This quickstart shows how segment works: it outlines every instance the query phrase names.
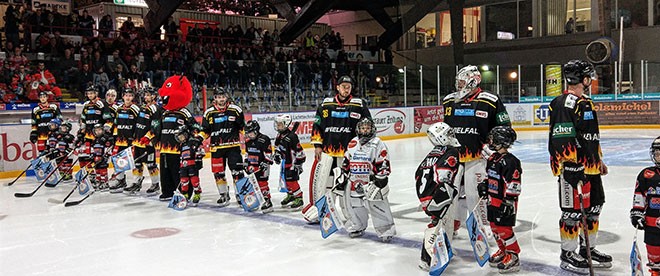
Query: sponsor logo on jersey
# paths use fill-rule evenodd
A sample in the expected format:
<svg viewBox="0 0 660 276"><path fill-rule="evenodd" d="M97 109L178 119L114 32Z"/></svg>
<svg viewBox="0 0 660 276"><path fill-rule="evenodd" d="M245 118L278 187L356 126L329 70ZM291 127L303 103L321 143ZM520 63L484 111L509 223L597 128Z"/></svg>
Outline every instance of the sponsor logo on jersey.
<svg viewBox="0 0 660 276"><path fill-rule="evenodd" d="M228 121L228 117L226 116L222 116L220 117L215 117L214 119L214 123L221 123L227 121Z"/></svg>
<svg viewBox="0 0 660 276"><path fill-rule="evenodd" d="M131 125L117 125L117 129L120 130L129 130L133 129L133 126Z"/></svg>
<svg viewBox="0 0 660 276"><path fill-rule="evenodd" d="M649 189L647 189L647 196L652 195L660 195L660 189L657 189L653 187L649 187Z"/></svg>
<svg viewBox="0 0 660 276"><path fill-rule="evenodd" d="M213 131L211 134L211 136L216 136L223 133L230 133L232 132L231 129L218 129L220 130Z"/></svg>
<svg viewBox="0 0 660 276"><path fill-rule="evenodd" d="M349 116L349 112L346 111L342 112L336 111L332 111L331 113L331 117L336 118L348 118Z"/></svg>
<svg viewBox="0 0 660 276"><path fill-rule="evenodd" d="M454 156L449 156L445 161L446 164L451 167L455 167L458 162L457 158Z"/></svg>
<svg viewBox="0 0 660 276"><path fill-rule="evenodd" d="M505 124L510 122L510 118L507 112L505 111L501 112L496 114L496 120L497 124Z"/></svg>
<svg viewBox="0 0 660 276"><path fill-rule="evenodd" d="M585 133L584 135L583 133L583 138L588 141L599 141L599 134L597 133Z"/></svg>
<svg viewBox="0 0 660 276"><path fill-rule="evenodd" d="M455 127L454 130L456 134L468 134L479 135L477 128L459 127Z"/></svg>
<svg viewBox="0 0 660 276"><path fill-rule="evenodd" d="M162 132L162 134L166 135L170 134L174 134L177 130L173 129L164 129L160 132Z"/></svg>
<svg viewBox="0 0 660 276"><path fill-rule="evenodd" d="M361 114L359 113L354 112L350 112L350 117L355 119L359 119L361 118Z"/></svg>
<svg viewBox="0 0 660 276"><path fill-rule="evenodd" d="M488 112L479 110L477 110L475 114L477 118L478 117L483 118L487 118L488 116Z"/></svg>
<svg viewBox="0 0 660 276"><path fill-rule="evenodd" d="M90 109L88 110L87 110L86 114L87 114L91 115L96 114L96 110Z"/></svg>
<svg viewBox="0 0 660 276"><path fill-rule="evenodd" d="M644 173L644 178L645 178L649 179L654 177L656 173L651 170L645 170Z"/></svg>
<svg viewBox="0 0 660 276"><path fill-rule="evenodd" d="M494 179L489 179L488 182L488 190L489 192L494 194L498 194L499 181Z"/></svg>
<svg viewBox="0 0 660 276"><path fill-rule="evenodd" d="M351 162L356 161L371 161L371 159L367 153L359 151L356 151L351 158L350 157Z"/></svg>
<svg viewBox="0 0 660 276"><path fill-rule="evenodd" d="M352 132L349 127L327 127L325 130L325 132L334 133L352 133Z"/></svg>
<svg viewBox="0 0 660 276"><path fill-rule="evenodd" d="M593 120L594 118L593 111L585 111L583 117L584 120Z"/></svg>
<svg viewBox="0 0 660 276"><path fill-rule="evenodd" d="M178 121L177 120L177 118L175 117L165 117L163 120L164 123L169 123Z"/></svg>
<svg viewBox="0 0 660 276"><path fill-rule="evenodd" d="M565 107L573 109L575 106L577 98L577 96L570 94L568 94L565 100L564 105Z"/></svg>
<svg viewBox="0 0 660 276"><path fill-rule="evenodd" d="M575 129L573 124L569 122L570 123L559 123L554 126L552 130L552 137L554 138L571 137L575 137Z"/></svg>
<svg viewBox="0 0 660 276"><path fill-rule="evenodd" d="M180 125L184 125L184 120L182 119L177 119L177 123Z"/></svg>
<svg viewBox="0 0 660 276"><path fill-rule="evenodd" d="M487 172L489 177L497 179L500 179L500 176L498 172L492 169L488 169L488 171Z"/></svg>
<svg viewBox="0 0 660 276"><path fill-rule="evenodd" d="M352 148L356 146L357 145L357 141L355 140L351 140L348 145L348 148Z"/></svg>
<svg viewBox="0 0 660 276"><path fill-rule="evenodd" d="M236 117L234 116L228 116L228 121L235 121L236 119Z"/></svg>
<svg viewBox="0 0 660 276"><path fill-rule="evenodd" d="M53 117L53 114L51 113L43 113L41 116L41 118L49 118Z"/></svg>
<svg viewBox="0 0 660 276"><path fill-rule="evenodd" d="M117 118L120 119L128 119L129 117L129 115L124 113L120 114L119 113Z"/></svg>
<svg viewBox="0 0 660 276"><path fill-rule="evenodd" d="M367 175L371 173L371 164L368 162L356 162L352 159L350 164L349 166L351 175L352 174L363 175Z"/></svg>
<svg viewBox="0 0 660 276"><path fill-rule="evenodd" d="M471 116L475 116L475 110L473 109L455 109L454 114L456 116L463 116L467 117Z"/></svg>
<svg viewBox="0 0 660 276"><path fill-rule="evenodd" d="M660 209L660 197L654 197L650 199L649 203L649 207L653 209Z"/></svg>

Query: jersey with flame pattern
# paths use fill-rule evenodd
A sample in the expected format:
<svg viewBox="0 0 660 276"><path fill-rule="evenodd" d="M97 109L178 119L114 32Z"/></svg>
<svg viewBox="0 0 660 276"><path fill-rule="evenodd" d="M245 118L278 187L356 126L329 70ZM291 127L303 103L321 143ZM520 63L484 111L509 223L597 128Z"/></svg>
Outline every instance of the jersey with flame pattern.
<svg viewBox="0 0 660 276"><path fill-rule="evenodd" d="M113 135L115 139L115 146L125 147L130 146L136 138L136 123L140 110L138 106L134 104L132 104L129 106L124 105L116 109L115 120L113 126Z"/></svg>
<svg viewBox="0 0 660 276"><path fill-rule="evenodd" d="M56 118L63 119L58 105L51 103L45 104L39 104L33 108L31 116L31 130L36 132L38 136L38 140L46 141L48 137L50 132L48 124L51 120Z"/></svg>
<svg viewBox="0 0 660 276"><path fill-rule="evenodd" d="M483 147L487 142L487 137L490 130L496 126L503 125L510 125L510 119L505 107L497 95L491 93L486 91L478 90L476 93L458 102L454 101L458 93L452 93L445 97L443 101L444 111L444 122L448 124L454 129L457 138L461 145L459 151L461 163L469 162L481 158L481 152Z"/></svg>
<svg viewBox="0 0 660 276"><path fill-rule="evenodd" d="M599 126L596 112L592 100L584 95L580 97L566 91L563 94L552 100L549 106L550 112L549 141L548 146L551 168L555 176L561 174L563 162L573 162L581 164L585 167L584 173L590 175L596 175L600 174L602 153L599 141Z"/></svg>
<svg viewBox="0 0 660 276"><path fill-rule="evenodd" d="M340 101L336 95L334 98L325 98L322 104L317 110L311 136L311 144L317 147L322 147L323 151L333 157L342 157L350 140L357 135L356 128L357 122L362 118L367 117L372 118L365 102L361 99L350 96L344 101Z"/></svg>
<svg viewBox="0 0 660 276"><path fill-rule="evenodd" d="M80 124L84 124L85 128L79 130L80 136L84 136L84 139L89 140L94 140L93 128L95 124L107 125L105 124L112 120L113 120L114 114L113 110L109 106L105 105L103 101L97 99L93 101L89 100L84 103L80 120Z"/></svg>
<svg viewBox="0 0 660 276"><path fill-rule="evenodd" d="M154 123L152 129L144 136L151 140L155 139L158 141L155 148L159 148L161 153L176 154L180 154L180 144L176 141L175 134L178 130L180 126L184 126L189 131L194 134L198 132L201 128L193 116L187 108L182 108L178 110L165 110L159 121Z"/></svg>
<svg viewBox="0 0 660 276"><path fill-rule="evenodd" d="M205 112L202 123L202 132L199 134L205 139L210 137L210 148L211 152L216 152L217 149L240 147L240 132L245 128L245 121L243 111L239 106L232 104L227 104L225 108L215 105L207 109Z"/></svg>
<svg viewBox="0 0 660 276"><path fill-rule="evenodd" d="M138 114L135 126L135 136L136 140L134 144L136 147L145 148L147 145L140 144L140 138L146 135L151 128L153 122L159 122L162 112L162 108L154 103L147 105L142 105Z"/></svg>

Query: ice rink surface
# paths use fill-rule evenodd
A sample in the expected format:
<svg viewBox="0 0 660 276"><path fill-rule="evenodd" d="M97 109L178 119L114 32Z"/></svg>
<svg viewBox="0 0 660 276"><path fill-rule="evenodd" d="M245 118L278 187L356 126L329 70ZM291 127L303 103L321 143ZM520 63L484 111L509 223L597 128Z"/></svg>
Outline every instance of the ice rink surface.
<svg viewBox="0 0 660 276"><path fill-rule="evenodd" d="M385 141L390 150L392 167L390 200L398 234L388 245L379 242L371 225L363 238L351 239L343 230L325 240L321 238L319 226L306 224L299 211L293 212L280 207L279 202L285 195L276 191L279 168L272 167L270 184L276 211L269 214L246 213L232 200L232 206L217 208L215 202L218 196L210 171L210 160L206 160L202 175L202 201L198 207L175 211L153 197L103 193L96 193L79 206L67 207L47 202L48 197L62 199L73 184L65 183L53 188L42 188L31 198L14 198L14 192L30 192L36 185L34 178L21 179L12 187L0 186L0 275L428 275L417 267L423 235L428 219L418 208L414 187L414 173L419 163L432 147L426 137ZM572 275L559 269L559 211L556 180L550 172L547 150L547 131L519 132L519 141L511 150L521 159L524 172L517 225L514 229L521 247L521 275ZM603 130L601 138L605 161L611 173L603 178L607 200L601 218L597 249L614 256L613 269L597 270L596 275L630 275L629 256L634 233L629 217L636 175L642 168L652 165L648 152L651 141L660 134L660 130L635 129L631 130ZM478 266L474 259L466 230L462 228L453 242L455 254L444 275L497 275L496 269ZM300 182L307 200L308 179L314 152L308 148L304 174ZM642 261L646 262L646 250L641 242ZM143 192L149 184L146 179ZM638 239L644 240L641 231Z"/></svg>

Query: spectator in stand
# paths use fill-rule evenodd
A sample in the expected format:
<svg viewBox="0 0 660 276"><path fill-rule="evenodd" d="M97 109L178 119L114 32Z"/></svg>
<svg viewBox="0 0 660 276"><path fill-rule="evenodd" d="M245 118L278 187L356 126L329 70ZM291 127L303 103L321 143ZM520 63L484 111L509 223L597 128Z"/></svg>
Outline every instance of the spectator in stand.
<svg viewBox="0 0 660 276"><path fill-rule="evenodd" d="M183 71L183 68L181 62L177 59L175 59L173 54L171 53L168 55L166 71L167 73L165 77L167 77L166 78L175 74L177 74Z"/></svg>
<svg viewBox="0 0 660 276"><path fill-rule="evenodd" d="M91 69L90 65L87 63L83 63L82 66L82 70L80 70L77 77L78 81L78 91L77 96L80 101L83 101L84 92L86 91L87 87L88 87L94 83L94 73Z"/></svg>
<svg viewBox="0 0 660 276"><path fill-rule="evenodd" d="M79 62L74 59L71 48L64 49L64 57L60 60L59 65L61 69L62 78L62 82L61 82L66 89L71 89L76 82L76 78L78 74L79 69Z"/></svg>
<svg viewBox="0 0 660 276"><path fill-rule="evenodd" d="M47 18L45 24L46 26L50 27L51 34L57 31L58 31L62 32L64 28L64 18L62 14L60 14L57 8L57 5L53 5L52 8L52 12L47 15Z"/></svg>
<svg viewBox="0 0 660 276"><path fill-rule="evenodd" d="M111 38L110 33L113 29L113 24L112 19L110 15L106 15L100 20L99 25L99 33L102 39L103 38Z"/></svg>
<svg viewBox="0 0 660 276"><path fill-rule="evenodd" d="M95 51L94 54L93 58L92 58L90 63L93 71L96 72L97 72L99 68L105 67L108 66L105 59L102 57L101 56L101 52L99 51Z"/></svg>
<svg viewBox="0 0 660 276"><path fill-rule="evenodd" d="M0 71L0 84L4 85L8 87L11 87L12 81L14 74L14 70L10 67L10 63L6 62L3 62L2 68Z"/></svg>
<svg viewBox="0 0 660 276"><path fill-rule="evenodd" d="M126 39L130 39L130 35L135 31L135 26L131 16L128 16L126 21L124 22L120 28L121 36L125 38Z"/></svg>
<svg viewBox="0 0 660 276"><path fill-rule="evenodd" d="M203 57L199 56L199 58L198 56L193 64L192 69L194 80L199 84L206 84L206 79L208 76L208 71L205 66Z"/></svg>
<svg viewBox="0 0 660 276"><path fill-rule="evenodd" d="M202 31L202 35L203 37L202 41L206 43L210 43L212 40L213 32L213 28L211 28L208 22L205 23L205 27Z"/></svg>
<svg viewBox="0 0 660 276"><path fill-rule="evenodd" d="M112 73L114 73L118 67L116 66L118 65L122 65L123 69L127 69L128 67L121 57L118 55L120 54L119 50L115 49L112 54L112 57L108 60L107 64L107 68L108 68L107 72Z"/></svg>
<svg viewBox="0 0 660 276"><path fill-rule="evenodd" d="M166 34L167 35L168 41L173 42L178 41L178 35L179 27L174 20L174 19L171 15L168 19L168 21L165 26Z"/></svg>
<svg viewBox="0 0 660 276"><path fill-rule="evenodd" d="M126 77L126 73L128 73L124 71L124 66L120 64L116 64L116 66L115 71L110 73L109 77L110 81L110 83L109 87L112 88L114 87L117 91L121 94L126 86L127 81Z"/></svg>
<svg viewBox="0 0 660 276"><path fill-rule="evenodd" d="M16 71L15 69L15 73L12 79L12 88L24 101L26 98L27 100L25 90L26 92L25 85L31 81L31 76L27 70L26 69L26 65L20 65Z"/></svg>
<svg viewBox="0 0 660 276"><path fill-rule="evenodd" d="M91 15L89 15L87 10L85 9L79 21L79 29L80 27L79 34L82 36L88 37L92 37L93 35L93 30L95 27L95 21Z"/></svg>
<svg viewBox="0 0 660 276"><path fill-rule="evenodd" d="M79 34L80 20L80 18L77 10L75 10L71 12L67 18L66 23L66 29L65 34L72 35L74 35Z"/></svg>
<svg viewBox="0 0 660 276"><path fill-rule="evenodd" d="M337 51L343 49L343 39L341 38L341 34L338 32L336 32L334 43L334 45L330 48Z"/></svg>
<svg viewBox="0 0 660 276"><path fill-rule="evenodd" d="M164 81L166 73L165 72L167 68L167 64L165 62L162 58L160 52L154 52L151 62L147 62L147 68L144 73L151 81L154 87L160 87Z"/></svg>
<svg viewBox="0 0 660 276"><path fill-rule="evenodd" d="M99 94L100 95L105 95L105 93L109 88L110 84L110 80L108 76L104 71L104 67L100 67L93 75L93 84L98 88Z"/></svg>
<svg viewBox="0 0 660 276"><path fill-rule="evenodd" d="M132 64L130 67L129 72L126 73L126 77L128 84L128 86L134 89L136 89L138 84L140 84L143 80L141 72L138 70L138 66L136 64Z"/></svg>
<svg viewBox="0 0 660 276"><path fill-rule="evenodd" d="M57 86L55 77L49 70L45 68L45 64L43 61L39 61L36 71L32 77L32 81L39 81L39 92L44 91L51 91L57 101L60 101L62 97L61 89Z"/></svg>
<svg viewBox="0 0 660 276"><path fill-rule="evenodd" d="M316 42L310 31L308 31L304 39L304 45L305 49L310 49L316 45Z"/></svg>
<svg viewBox="0 0 660 276"><path fill-rule="evenodd" d="M13 55L10 56L8 60L10 63L13 70L17 70L21 65L26 66L30 63L26 56L22 53L22 49L19 47L15 47Z"/></svg>
<svg viewBox="0 0 660 276"><path fill-rule="evenodd" d="M9 5L6 10L4 18L5 24L5 34L7 41L11 41L15 45L19 45L19 19L18 14L13 5Z"/></svg>

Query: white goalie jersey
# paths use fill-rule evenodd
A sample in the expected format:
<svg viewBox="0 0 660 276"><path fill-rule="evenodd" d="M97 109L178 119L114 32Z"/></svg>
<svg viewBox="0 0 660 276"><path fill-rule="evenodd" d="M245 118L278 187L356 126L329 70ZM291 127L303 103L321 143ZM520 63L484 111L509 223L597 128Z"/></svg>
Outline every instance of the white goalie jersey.
<svg viewBox="0 0 660 276"><path fill-rule="evenodd" d="M349 143L344 155L343 163L341 168L343 173L348 173L351 186L351 190L360 189L360 187L368 184L375 178L380 179L387 178L391 172L390 163L390 156L386 145L378 137L374 137L363 145L356 136Z"/></svg>

